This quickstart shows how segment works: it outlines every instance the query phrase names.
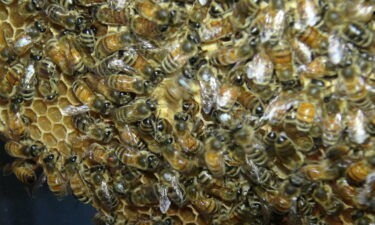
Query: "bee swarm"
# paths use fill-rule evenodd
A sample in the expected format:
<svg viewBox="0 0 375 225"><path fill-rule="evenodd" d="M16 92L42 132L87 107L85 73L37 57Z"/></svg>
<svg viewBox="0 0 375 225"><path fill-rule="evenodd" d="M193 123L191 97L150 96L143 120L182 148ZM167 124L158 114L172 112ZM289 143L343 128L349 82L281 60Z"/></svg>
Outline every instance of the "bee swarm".
<svg viewBox="0 0 375 225"><path fill-rule="evenodd" d="M15 160L5 168L25 184L33 185L44 175L50 190L60 199L71 193L84 204L90 204L98 210L93 220L95 224L213 225L322 224L375 224L375 59L375 0L235 0L185 0L0 0L0 134L7 141L5 149Z"/></svg>

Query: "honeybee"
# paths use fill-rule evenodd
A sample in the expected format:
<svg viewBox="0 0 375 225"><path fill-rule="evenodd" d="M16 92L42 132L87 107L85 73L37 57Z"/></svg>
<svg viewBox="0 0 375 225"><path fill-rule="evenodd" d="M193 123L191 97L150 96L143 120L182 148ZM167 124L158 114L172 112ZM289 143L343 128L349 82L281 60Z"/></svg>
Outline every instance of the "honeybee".
<svg viewBox="0 0 375 225"><path fill-rule="evenodd" d="M139 78L135 76L121 75L117 75L111 74L113 75L108 76L106 80L106 84L111 88L118 91L123 92L129 92L134 93L138 95L142 95L148 93L151 85L149 82Z"/></svg>
<svg viewBox="0 0 375 225"><path fill-rule="evenodd" d="M289 211L294 207L296 207L296 198L299 194L300 192L300 188L302 184L298 183L295 184L288 180L285 184L280 187L276 195L270 200L273 210L278 214L285 214Z"/></svg>
<svg viewBox="0 0 375 225"><path fill-rule="evenodd" d="M113 127L103 121L94 119L88 115L86 114L77 114L79 115L74 115L72 118L74 126L80 131L88 136L93 139L100 142L107 143L112 139L113 133L114 132Z"/></svg>
<svg viewBox="0 0 375 225"><path fill-rule="evenodd" d="M101 96L95 94L83 80L78 79L74 82L72 86L72 90L75 95L79 101L83 104L88 106L91 109L102 113L106 115L107 114L109 113L113 106L112 103L105 99Z"/></svg>
<svg viewBox="0 0 375 225"><path fill-rule="evenodd" d="M23 137L27 135L28 135L28 129L27 127L30 121L27 117L23 116L21 112L20 111L20 102L14 102L18 100L14 100L9 103L9 109L7 110L6 119L7 129L7 133L11 138L15 140L19 140Z"/></svg>
<svg viewBox="0 0 375 225"><path fill-rule="evenodd" d="M18 91L21 98L25 101L31 101L33 98L35 94L37 79L35 71L35 63L34 61L30 61L25 68L23 76L18 86Z"/></svg>
<svg viewBox="0 0 375 225"><path fill-rule="evenodd" d="M144 142L140 137L138 132L137 129L127 124L122 124L117 126L117 130L119 131L119 136L122 143L131 147L134 148L141 150L146 150L147 148L146 144Z"/></svg>
<svg viewBox="0 0 375 225"><path fill-rule="evenodd" d="M245 1L247 0L241 0L237 2L236 2L233 7L233 12L231 17L230 18L236 26L236 28L244 28L248 26L251 21L250 19L254 18L258 13L260 8L259 6L259 2L255 0Z"/></svg>
<svg viewBox="0 0 375 225"><path fill-rule="evenodd" d="M159 188L157 184L142 184L144 185L140 185L137 187L130 193L129 198L130 203L137 206L144 206L155 205L159 203Z"/></svg>
<svg viewBox="0 0 375 225"><path fill-rule="evenodd" d="M277 139L275 143L275 151L276 155L282 162L284 166L291 170L299 168L302 166L304 160L302 155L301 154L301 153L296 150L294 145L290 138L286 136L280 135Z"/></svg>
<svg viewBox="0 0 375 225"><path fill-rule="evenodd" d="M195 117L198 112L200 111L200 107L197 101L196 101L192 98L190 98L186 100L183 100L182 104L182 108L183 112L187 113L188 114L192 117Z"/></svg>
<svg viewBox="0 0 375 225"><path fill-rule="evenodd" d="M7 40L8 44L11 48L11 49L15 54L19 56L23 55L29 51L33 46L36 43L41 40L43 34L46 30L45 25L42 21L33 22L35 23L24 30L24 31L20 33L12 40Z"/></svg>
<svg viewBox="0 0 375 225"><path fill-rule="evenodd" d="M268 49L268 53L274 65L274 67L277 77L282 84L287 87L292 87L296 85L297 79L295 76L295 71L293 63L293 57L290 45L289 44L286 40L282 40L275 44L271 44Z"/></svg>
<svg viewBox="0 0 375 225"><path fill-rule="evenodd" d="M237 46L232 48L228 48L226 47L218 50L212 53L212 55L210 61L213 65L220 65L224 66L240 62L252 57L255 53L255 52L252 45L250 44L243 44L245 45Z"/></svg>
<svg viewBox="0 0 375 225"><path fill-rule="evenodd" d="M338 194L338 195L344 203L352 205L354 205L356 204L356 200L352 197L354 196L358 196L358 192L356 188L350 185L345 178L341 178L335 181L334 192Z"/></svg>
<svg viewBox="0 0 375 225"><path fill-rule="evenodd" d="M180 113L176 114L175 115L175 124L174 129L177 136L177 141L180 145L184 152L188 154L199 154L202 149L202 143L194 137L193 137L190 128L189 130L188 119L188 114Z"/></svg>
<svg viewBox="0 0 375 225"><path fill-rule="evenodd" d="M92 202L93 197L91 191L87 188L86 184L87 185L83 179L80 174L80 170L79 165L77 162L77 156L72 156L66 161L65 166L65 170L69 178L69 182L71 190L72 190L73 194L77 199L85 204L91 204Z"/></svg>
<svg viewBox="0 0 375 225"><path fill-rule="evenodd" d="M137 15L131 19L130 27L133 32L143 37L153 39L161 40L165 39L168 32L167 31L171 28L166 24L164 24L160 25L153 21L147 19Z"/></svg>
<svg viewBox="0 0 375 225"><path fill-rule="evenodd" d="M300 131L304 132L308 132L312 126L315 116L316 112L316 108L315 107L312 103L306 102L300 102L298 106L296 115L297 123L297 129Z"/></svg>
<svg viewBox="0 0 375 225"><path fill-rule="evenodd" d="M128 147L118 145L113 147L114 152L118 159L124 164L128 166L134 167L138 169L143 170L149 171L154 170L158 168L160 164L160 159L154 154L143 150L137 151Z"/></svg>
<svg viewBox="0 0 375 225"><path fill-rule="evenodd" d="M289 111L296 105L297 105L298 101L294 99L292 99L293 97L280 93L280 95L271 101L266 109L264 114L262 118L260 119L267 120L268 120L271 125L276 125L274 126L280 125Z"/></svg>
<svg viewBox="0 0 375 225"><path fill-rule="evenodd" d="M364 83L361 79L359 75L359 69L357 66L353 65L342 69L339 72L339 74L343 80L343 84L346 91L347 96L350 102L354 106L359 108L363 110L368 110L373 108L374 106L371 101L369 97L369 95Z"/></svg>
<svg viewBox="0 0 375 225"><path fill-rule="evenodd" d="M368 49L371 51L369 52L374 52L374 41L373 34L363 23L356 21L352 21L347 23L340 29L340 34L343 39L354 44L355 45L361 48Z"/></svg>
<svg viewBox="0 0 375 225"><path fill-rule="evenodd" d="M338 212L343 209L344 206L341 200L340 200L335 196L333 195L332 191L328 185L322 185L322 184L319 186L313 191L312 196L315 201L322 206L327 214L330 215L334 214Z"/></svg>
<svg viewBox="0 0 375 225"><path fill-rule="evenodd" d="M172 50L168 53L162 61L161 64L161 68L164 72L168 74L172 73L176 71L185 65L188 61L188 59L196 53L197 47L193 36L192 38L190 34L187 36L187 40L182 41Z"/></svg>
<svg viewBox="0 0 375 225"><path fill-rule="evenodd" d="M312 49L312 51L316 53L317 54L322 55L327 53L328 43L328 37L320 31L319 31L317 27L312 26L308 26L302 30L296 31L296 38L300 41L305 44Z"/></svg>
<svg viewBox="0 0 375 225"><path fill-rule="evenodd" d="M322 136L323 144L326 146L332 146L336 144L341 137L341 134L344 128L343 117L341 108L340 104L337 100L333 100L323 105L323 111L322 132Z"/></svg>
<svg viewBox="0 0 375 225"><path fill-rule="evenodd" d="M134 43L134 38L130 33L129 31L120 31L122 32L111 33L99 39L96 44L95 49L95 55L100 58L103 58L111 54L124 48L128 45L130 45Z"/></svg>
<svg viewBox="0 0 375 225"><path fill-rule="evenodd" d="M272 171L264 167L256 165L251 158L247 157L246 160L246 164L244 164L241 168L241 172L253 183L260 186L265 189L268 190L275 190L277 185L277 181L276 176Z"/></svg>
<svg viewBox="0 0 375 225"><path fill-rule="evenodd" d="M201 90L200 95L201 93L202 105L202 109L205 114L209 114L214 106L215 106L216 101L214 100L217 98L219 86L219 81L217 76L217 72L216 68L208 66L203 66L198 70L197 75L197 79L198 79Z"/></svg>
<svg viewBox="0 0 375 225"><path fill-rule="evenodd" d="M244 69L246 73L248 79L252 79L253 80L255 84L262 85L266 85L272 82L273 70L274 67L272 62L269 56L263 51L260 51L262 52L256 54L252 59L252 60L247 63L246 64Z"/></svg>
<svg viewBox="0 0 375 225"><path fill-rule="evenodd" d="M373 3L369 1L357 0L349 2L348 2L345 8L346 10L345 14L354 20L361 22L367 23L368 22L372 19L373 14L375 10L375 7Z"/></svg>
<svg viewBox="0 0 375 225"><path fill-rule="evenodd" d="M153 1L149 0L140 0L135 3L135 9L138 11L139 15L151 21L153 21L159 24L167 24L171 18L170 17L172 16L170 11L169 10L170 8L165 7L164 8L162 4L155 4Z"/></svg>
<svg viewBox="0 0 375 225"><path fill-rule="evenodd" d="M104 168L100 167L95 167L90 170L94 170L91 176L91 180L94 186L95 190L95 195L98 199L99 200L99 204L107 211L111 212L116 209L119 205L120 203L118 198L113 191L109 183L110 178L107 172Z"/></svg>
<svg viewBox="0 0 375 225"><path fill-rule="evenodd" d="M67 189L67 180L66 180L58 169L58 160L60 160L60 154L59 156L57 152L45 152L42 156L44 157L40 158L42 162L44 174L46 175L48 185L50 190L56 195L58 199L61 199L68 194Z"/></svg>
<svg viewBox="0 0 375 225"><path fill-rule="evenodd" d="M296 9L295 14L296 18L295 19L294 27L301 29L304 29L309 26L319 26L323 19L322 15L323 11L322 6L320 2L315 0L298 0Z"/></svg>
<svg viewBox="0 0 375 225"><path fill-rule="evenodd" d="M37 89L39 93L40 93L44 100L48 101L52 101L56 99L59 94L59 90L57 86L57 80L53 78L52 78L48 80L44 79L40 79L38 80Z"/></svg>
<svg viewBox="0 0 375 225"><path fill-rule="evenodd" d="M96 75L100 77L107 77L110 75L115 75L118 73L122 72L133 73L135 72L131 65L133 65L136 60L138 55L134 48L130 48L126 50L121 50L116 52L105 58L98 63L93 67L91 69L92 72Z"/></svg>
<svg viewBox="0 0 375 225"><path fill-rule="evenodd" d="M91 52L93 51L95 46L96 40L95 33L96 29L93 25L92 27L83 29L79 34L77 37L77 41L80 45L82 47L89 50Z"/></svg>
<svg viewBox="0 0 375 225"><path fill-rule="evenodd" d="M204 152L204 159L207 167L213 175L215 177L220 177L224 176L225 172L224 153L225 147L225 143L223 143L216 137L210 137L205 141L204 146L205 151Z"/></svg>
<svg viewBox="0 0 375 225"><path fill-rule="evenodd" d="M155 119L154 127L152 133L153 136L155 140L159 143L162 143L170 136L168 135L172 133L173 128L172 126L167 119L159 117Z"/></svg>
<svg viewBox="0 0 375 225"><path fill-rule="evenodd" d="M165 169L160 172L160 178L162 185L166 185L168 190L168 197L176 204L181 207L182 206L186 203L187 199L186 200L186 195L185 186L179 182L179 176L178 172L171 169Z"/></svg>
<svg viewBox="0 0 375 225"><path fill-rule="evenodd" d="M153 100L140 98L135 100L132 104L123 106L113 110L112 115L115 121L119 123L133 123L142 120L151 116L152 114L156 109L156 102Z"/></svg>
<svg viewBox="0 0 375 225"><path fill-rule="evenodd" d="M102 95L107 99L112 102L119 105L124 105L128 103L133 99L133 95L130 93L115 91L111 89L106 85L105 80L104 78L100 78L96 76L91 73L87 73L82 77L87 84L91 88L96 92L97 92Z"/></svg>
<svg viewBox="0 0 375 225"><path fill-rule="evenodd" d="M339 175L339 174L336 168L327 168L323 165L319 164L310 164L301 168L301 171L310 179L316 181L321 181L332 180L336 179Z"/></svg>
<svg viewBox="0 0 375 225"><path fill-rule="evenodd" d="M0 95L5 98L7 98L14 95L17 89L16 88L18 84L21 80L24 74L25 69L23 65L24 64L18 63L8 68L6 73L2 79L0 83L1 84L0 89Z"/></svg>
<svg viewBox="0 0 375 225"><path fill-rule="evenodd" d="M36 62L35 70L38 77L38 78L43 79L58 79L56 78L57 74L56 66L49 58L45 58Z"/></svg>
<svg viewBox="0 0 375 225"><path fill-rule="evenodd" d="M227 17L218 19L213 19L211 20L207 23L202 25L198 30L198 34L200 38L201 42L213 42L218 40L222 38L230 36L233 32L234 28L228 15Z"/></svg>
<svg viewBox="0 0 375 225"><path fill-rule="evenodd" d="M23 159L17 159L10 165L6 165L4 168L4 173L11 172L17 177L17 179L26 184L30 184L34 183L37 179L36 172L35 174L36 165L33 164Z"/></svg>
<svg viewBox="0 0 375 225"><path fill-rule="evenodd" d="M189 158L183 151L180 146L175 142L174 141L172 137L169 137L163 144L165 145L161 147L161 152L166 161L171 165L171 167L178 171L182 173L187 173L193 170L197 165L197 161L193 158Z"/></svg>
<svg viewBox="0 0 375 225"><path fill-rule="evenodd" d="M25 159L30 159L36 157L40 155L42 151L44 151L45 147L41 142L28 139L27 139L23 141L9 141L5 144L4 148L9 155L13 157Z"/></svg>
<svg viewBox="0 0 375 225"><path fill-rule="evenodd" d="M347 169L346 172L346 176L351 184L357 185L361 185L365 182L367 177L370 173L374 171L375 165L375 156L371 156L357 162L353 162Z"/></svg>
<svg viewBox="0 0 375 225"><path fill-rule="evenodd" d="M80 30L81 26L83 26L84 20L76 11L69 11L67 10L62 6L58 4L52 3L47 6L44 11L49 20L53 23L63 27L68 30Z"/></svg>
<svg viewBox="0 0 375 225"><path fill-rule="evenodd" d="M116 10L105 4L98 7L95 12L95 18L96 18L98 22L108 25L121 26L125 26L129 24L129 22L130 10L124 9L120 10Z"/></svg>

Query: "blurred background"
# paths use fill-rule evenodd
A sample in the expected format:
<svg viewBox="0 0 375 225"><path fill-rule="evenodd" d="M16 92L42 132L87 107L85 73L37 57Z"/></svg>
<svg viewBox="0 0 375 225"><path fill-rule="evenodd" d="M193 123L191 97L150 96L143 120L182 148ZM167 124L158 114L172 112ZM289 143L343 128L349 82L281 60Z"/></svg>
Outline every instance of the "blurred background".
<svg viewBox="0 0 375 225"><path fill-rule="evenodd" d="M0 166L1 170L0 177L0 225L89 225L93 224L91 220L95 213L95 210L91 206L82 204L72 196L66 197L62 201L58 201L54 195L49 190L47 184L44 184L32 197L28 194L26 186L21 183L13 174L8 176L3 176L2 170L3 166L12 161L13 159L7 155L4 149L4 142L0 140Z"/></svg>

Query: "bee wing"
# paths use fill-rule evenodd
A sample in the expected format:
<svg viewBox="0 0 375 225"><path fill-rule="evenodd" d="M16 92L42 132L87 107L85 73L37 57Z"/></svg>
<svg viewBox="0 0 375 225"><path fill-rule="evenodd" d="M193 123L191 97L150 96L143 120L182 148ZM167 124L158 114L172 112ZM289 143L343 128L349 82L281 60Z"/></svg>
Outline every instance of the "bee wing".
<svg viewBox="0 0 375 225"><path fill-rule="evenodd" d="M217 98L218 94L219 83L218 79L214 76L211 76L207 75L209 76L204 76L199 80L199 84L201 89L202 107L204 113L209 114L209 113L212 109L213 108Z"/></svg>
<svg viewBox="0 0 375 225"><path fill-rule="evenodd" d="M168 188L165 186L160 186L159 189L159 195L160 193L159 200L159 206L160 210L164 215L167 212L171 204L171 202L168 197Z"/></svg>
<svg viewBox="0 0 375 225"><path fill-rule="evenodd" d="M256 54L250 62L246 64L245 71L249 79L253 79L258 83L268 83L272 77L273 71L273 64L269 57L265 54L261 52L257 54Z"/></svg>
<svg viewBox="0 0 375 225"><path fill-rule="evenodd" d="M178 182L176 177L173 177L171 183L172 183L172 187L181 201L184 200L184 197L180 187L178 186Z"/></svg>
<svg viewBox="0 0 375 225"><path fill-rule="evenodd" d="M346 54L348 50L346 45L344 41L340 38L340 35L336 32L329 35L328 42L328 55L331 62L336 65L343 61Z"/></svg>
<svg viewBox="0 0 375 225"><path fill-rule="evenodd" d="M85 105L77 106L70 105L62 109L62 114L65 116L71 116L80 114L90 111L90 107L87 105Z"/></svg>
<svg viewBox="0 0 375 225"><path fill-rule="evenodd" d="M369 136L365 129L365 116L362 110L358 110L354 113L350 113L349 112L347 122L348 120L348 125L349 137L356 143L361 144L365 142L365 141ZM340 116L342 115L337 115ZM337 121L340 122L342 121Z"/></svg>

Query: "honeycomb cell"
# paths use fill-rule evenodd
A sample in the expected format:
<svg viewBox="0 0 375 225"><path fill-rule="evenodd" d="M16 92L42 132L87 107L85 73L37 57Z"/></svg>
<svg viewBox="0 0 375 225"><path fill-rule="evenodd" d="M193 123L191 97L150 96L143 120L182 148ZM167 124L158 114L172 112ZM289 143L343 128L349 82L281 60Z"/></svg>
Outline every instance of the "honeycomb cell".
<svg viewBox="0 0 375 225"><path fill-rule="evenodd" d="M47 114L48 118L53 122L57 122L61 121L62 117L60 110L56 107L52 107L48 109Z"/></svg>
<svg viewBox="0 0 375 225"><path fill-rule="evenodd" d="M54 124L52 130L52 134L59 140L65 139L66 135L66 131L67 132L64 126L59 124Z"/></svg>
<svg viewBox="0 0 375 225"><path fill-rule="evenodd" d="M22 16L17 12L20 11L12 7L10 11L9 19L11 23L13 26L19 28L17 27L21 27L23 26L25 21L23 17L24 16ZM15 7L17 7L16 5Z"/></svg>
<svg viewBox="0 0 375 225"><path fill-rule="evenodd" d="M42 138L43 142L44 143L49 147L56 147L57 143L57 141L52 134L48 133L44 134L43 134Z"/></svg>
<svg viewBox="0 0 375 225"><path fill-rule="evenodd" d="M44 117L39 117L37 121L38 121L38 126L45 132L47 132L51 130L52 126L52 125L48 118L43 116Z"/></svg>
<svg viewBox="0 0 375 225"><path fill-rule="evenodd" d="M63 119L63 123L66 128L66 129L70 130L74 130L75 128L73 124L72 117L68 116L65 116Z"/></svg>
<svg viewBox="0 0 375 225"><path fill-rule="evenodd" d="M25 116L29 118L32 122L36 122L37 120L37 116L33 110L29 109L25 109L24 114Z"/></svg>
<svg viewBox="0 0 375 225"><path fill-rule="evenodd" d="M8 12L5 6L4 5L0 5L0 20L6 20L8 16Z"/></svg>
<svg viewBox="0 0 375 225"><path fill-rule="evenodd" d="M47 109L47 107L45 103L41 100L36 100L32 103L31 107L36 113L36 114L40 115L44 115L46 113Z"/></svg>
<svg viewBox="0 0 375 225"><path fill-rule="evenodd" d="M186 222L190 222L195 221L196 217L194 213L189 208L185 207L180 209L179 208L179 212L178 214L183 221Z"/></svg>
<svg viewBox="0 0 375 225"><path fill-rule="evenodd" d="M58 84L58 87L60 96L62 96L66 95L67 90L67 86L63 83L65 82L60 81Z"/></svg>
<svg viewBox="0 0 375 225"><path fill-rule="evenodd" d="M29 126L29 132L32 139L36 140L40 140L41 136L41 132L37 125L33 124Z"/></svg>

